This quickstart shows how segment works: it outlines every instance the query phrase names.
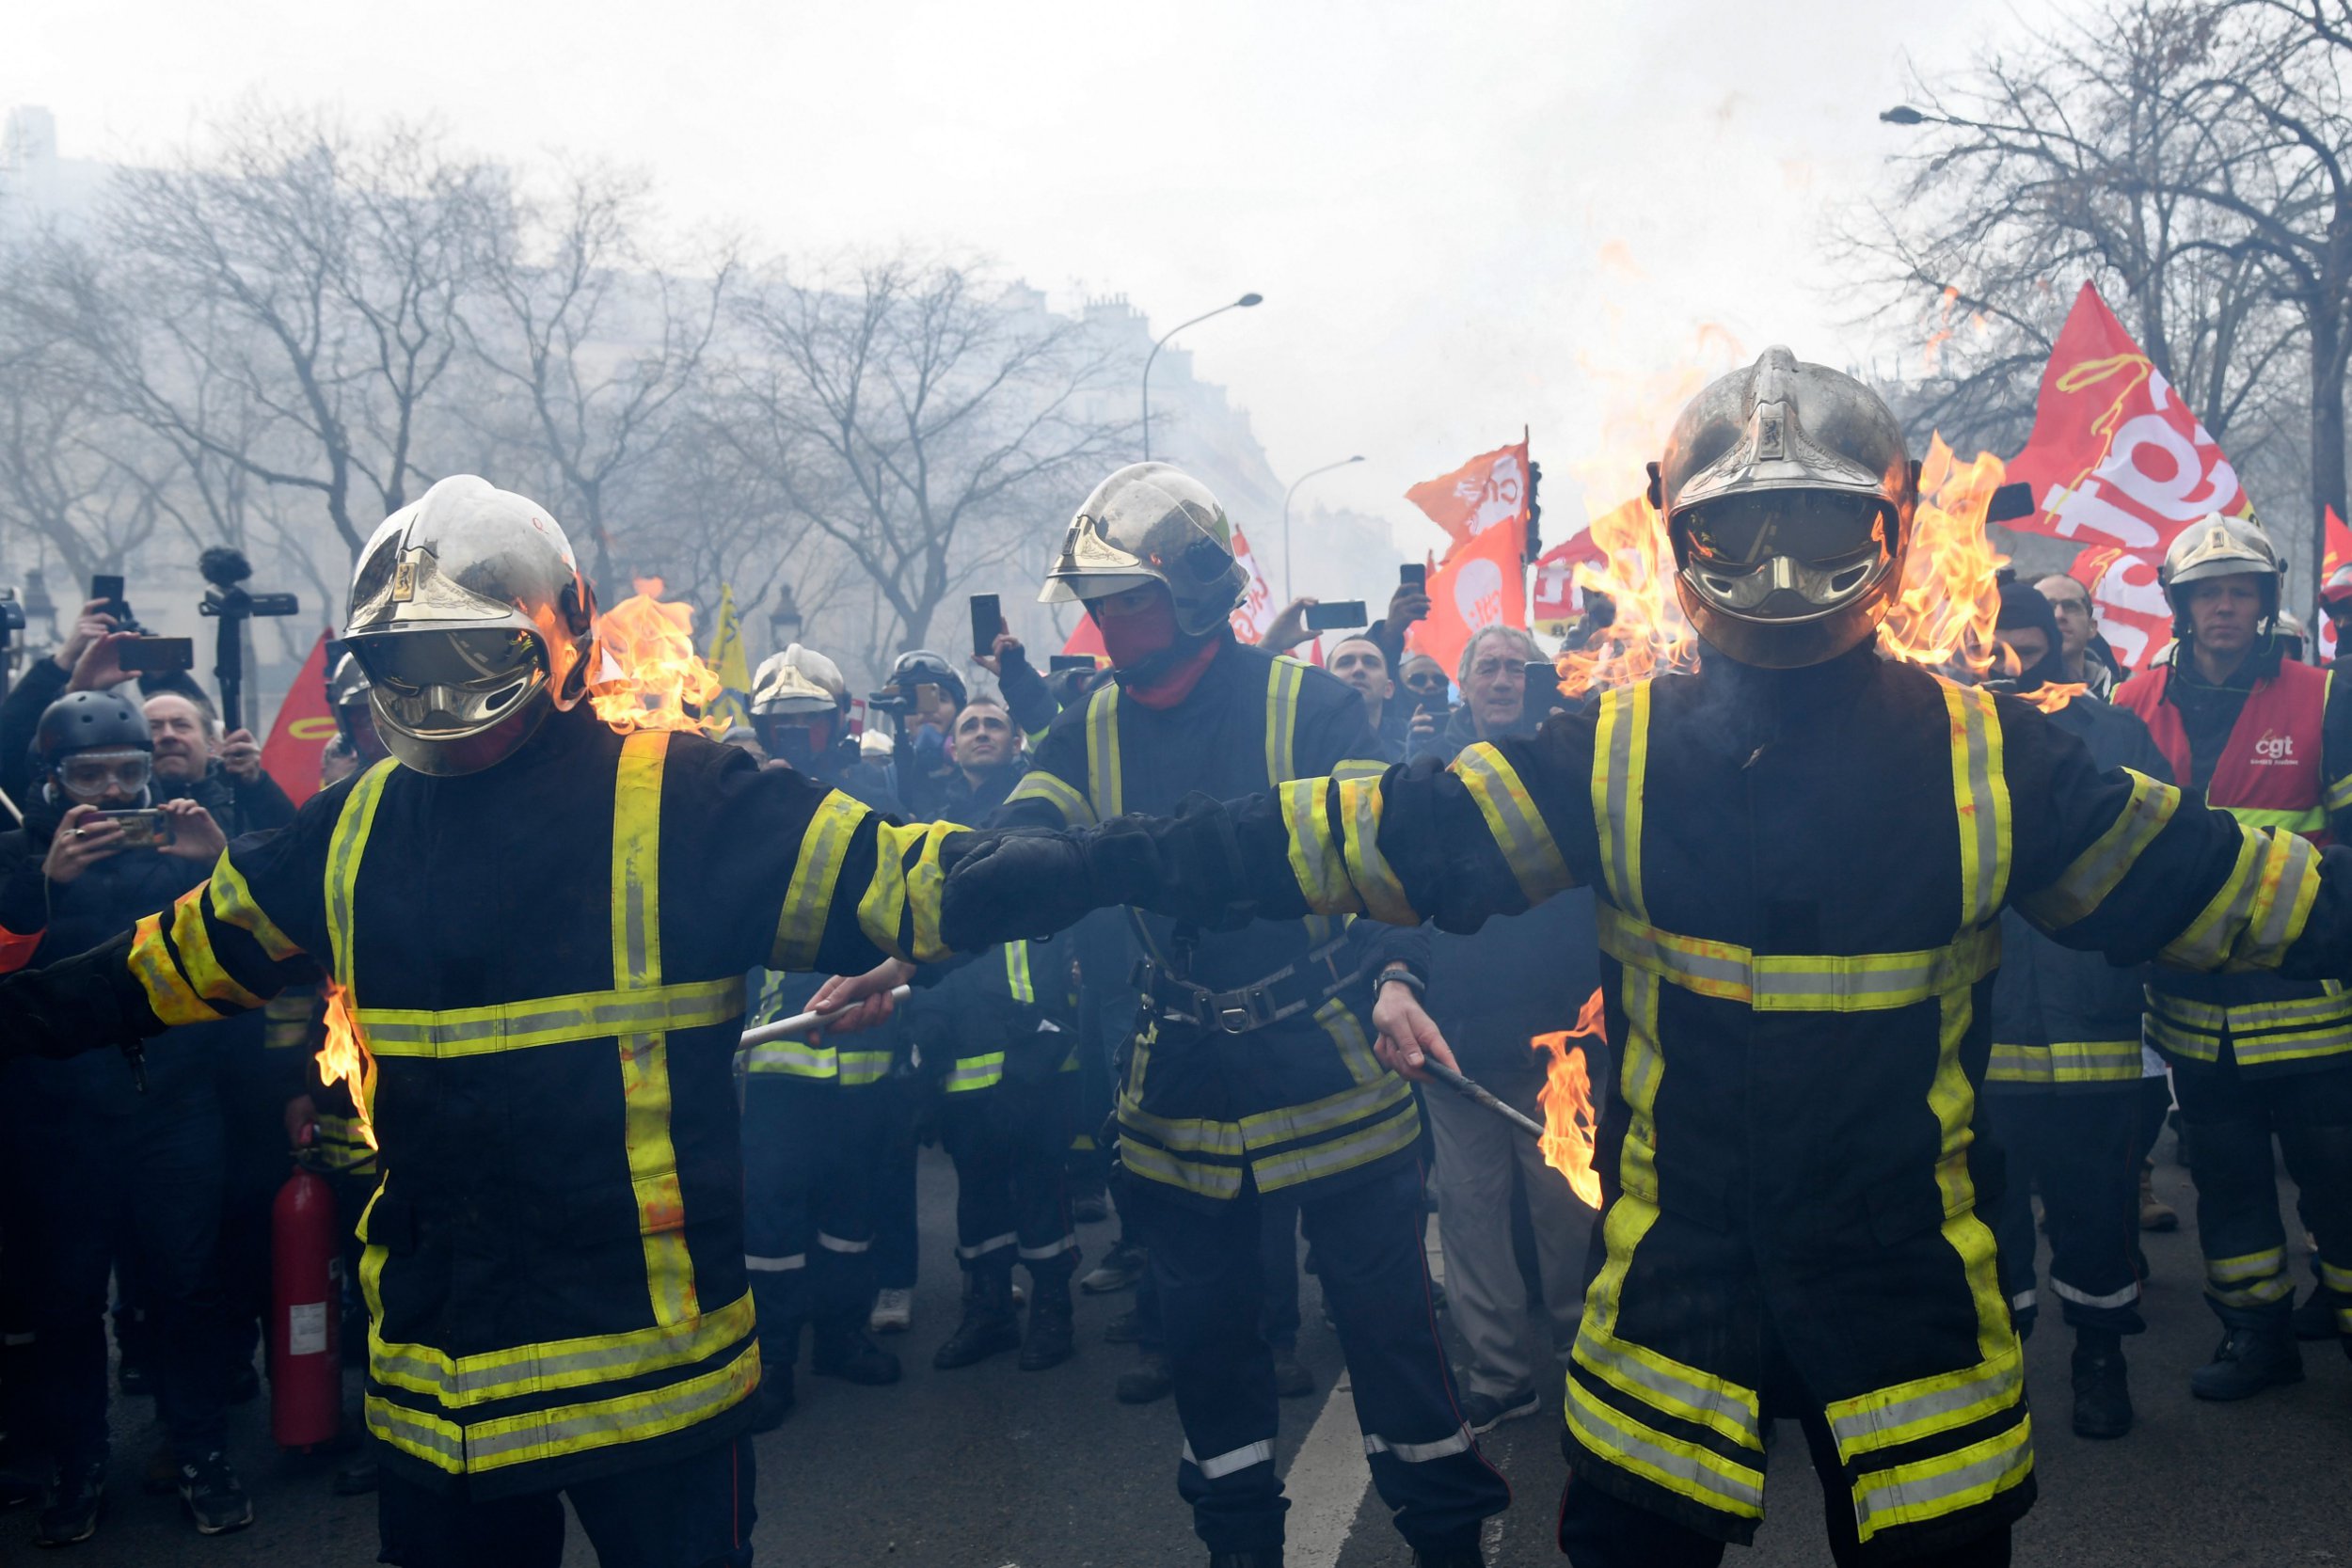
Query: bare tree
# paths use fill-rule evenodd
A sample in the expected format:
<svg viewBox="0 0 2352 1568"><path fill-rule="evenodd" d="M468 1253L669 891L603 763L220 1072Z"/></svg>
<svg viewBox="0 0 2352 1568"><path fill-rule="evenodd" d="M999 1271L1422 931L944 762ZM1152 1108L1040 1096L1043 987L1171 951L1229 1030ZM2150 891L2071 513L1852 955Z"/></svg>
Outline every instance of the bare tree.
<svg viewBox="0 0 2352 1568"><path fill-rule="evenodd" d="M1086 412L1105 372L1104 358L1074 321L1011 302L968 267L898 257L804 283L778 274L740 298L737 314L753 356L736 368L724 436L866 577L884 611L876 618L868 657L923 643L940 603L969 576L1014 556L1025 539L1057 513L1053 492L1124 450L1134 430Z"/></svg>
<svg viewBox="0 0 2352 1568"><path fill-rule="evenodd" d="M610 594L617 492L660 451L675 405L703 371L738 267L731 250L723 250L693 277L671 271L646 255L647 191L643 179L596 165L565 170L559 195L549 203L510 194L500 221L489 226L479 293L457 318L472 352L518 402L520 418L511 438L556 480L566 527L590 543L592 577Z"/></svg>
<svg viewBox="0 0 2352 1568"><path fill-rule="evenodd" d="M405 503L413 481L432 470L420 457L434 396L458 348L456 310L475 273L487 208L483 166L449 155L432 132L398 123L362 138L321 116L251 110L220 126L213 147L165 167L123 171L107 201L95 244L50 245L41 291L54 315L106 370L123 409L167 440L320 506L345 551L355 555L377 519Z"/></svg>

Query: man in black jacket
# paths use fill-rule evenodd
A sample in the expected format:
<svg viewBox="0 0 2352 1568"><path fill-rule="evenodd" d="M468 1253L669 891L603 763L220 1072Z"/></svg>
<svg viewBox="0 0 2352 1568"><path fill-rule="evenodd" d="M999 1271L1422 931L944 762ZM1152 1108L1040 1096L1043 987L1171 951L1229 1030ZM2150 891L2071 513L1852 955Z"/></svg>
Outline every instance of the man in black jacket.
<svg viewBox="0 0 2352 1568"><path fill-rule="evenodd" d="M35 1532L44 1545L86 1541L98 1526L108 1455L105 1315L108 1277L119 1257L136 1259L160 1417L170 1440L182 1495L200 1532L218 1533L249 1524L252 1507L224 1456L228 1369L218 1351L225 1326L216 1256L225 1156L220 1100L225 1022L179 1029L152 1056L142 1094L126 1057L112 1052L10 1063L0 1077L0 1189L8 1204L6 1329L33 1335L31 1354L11 1360L9 1389L29 1375L28 1408L9 1413L49 1448L57 1476ZM110 693L81 690L51 704L37 728L38 787L21 829L0 836L0 974L40 965L97 946L201 881L226 840L205 809L184 797L155 805L172 836L151 846L135 843L120 821L103 815L151 804L149 723L130 703Z"/></svg>
<svg viewBox="0 0 2352 1568"><path fill-rule="evenodd" d="M2134 1257L2140 1146L2141 991L2145 968L2110 966L2104 955L2061 947L2011 911L2002 916L2003 961L1992 996L1993 1045L1981 1102L1983 1125L2006 1155L2006 1180L1997 1219L2003 1285L2021 1332L2030 1333L2038 1312L2033 1193L2040 1191L2052 1248L2050 1288L2076 1338L2073 1361L2074 1431L2088 1438L2120 1438L2133 1423L2121 1338L2144 1331ZM2128 768L2160 782L2172 783L2170 768L2139 719L2084 691L2052 711L2052 723L2082 740L2102 768ZM2026 695L2057 684L2063 673L2061 630L2049 601L2037 591L2012 584L2003 590L1997 637L2020 672L2005 688Z"/></svg>

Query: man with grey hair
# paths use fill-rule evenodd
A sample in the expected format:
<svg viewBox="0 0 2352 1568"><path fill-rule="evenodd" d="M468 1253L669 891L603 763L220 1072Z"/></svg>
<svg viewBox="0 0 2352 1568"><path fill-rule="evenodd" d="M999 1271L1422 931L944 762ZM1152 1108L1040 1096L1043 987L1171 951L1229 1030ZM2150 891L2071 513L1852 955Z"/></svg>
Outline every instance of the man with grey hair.
<svg viewBox="0 0 2352 1568"><path fill-rule="evenodd" d="M2051 604L2060 633L2059 661L2064 682L2084 685L2092 695L2106 701L2111 696L2117 671L2103 656L2095 605L2090 591L2080 580L2064 574L2051 574L2037 580L2033 587Z"/></svg>

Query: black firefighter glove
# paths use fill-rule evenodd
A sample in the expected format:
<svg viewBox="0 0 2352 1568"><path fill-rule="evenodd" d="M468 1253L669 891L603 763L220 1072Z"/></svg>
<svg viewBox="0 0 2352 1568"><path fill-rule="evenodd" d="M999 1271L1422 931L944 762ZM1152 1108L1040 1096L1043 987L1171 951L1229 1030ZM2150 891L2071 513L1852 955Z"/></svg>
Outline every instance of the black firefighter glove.
<svg viewBox="0 0 2352 1568"><path fill-rule="evenodd" d="M1232 929L1251 919L1254 905L1232 817L1222 804L1198 792L1184 799L1172 819L1132 815L1093 829L1063 832L1025 829L976 833L949 845L957 852L943 889L941 932L946 946L969 952L1008 941L1041 938L1070 927L1094 909L1129 904L1211 929Z"/></svg>
<svg viewBox="0 0 2352 1568"><path fill-rule="evenodd" d="M164 1031L127 965L132 938L127 932L95 949L47 967L0 978L0 1060L32 1054L60 1058L113 1045L132 1053L136 1065L139 1041Z"/></svg>

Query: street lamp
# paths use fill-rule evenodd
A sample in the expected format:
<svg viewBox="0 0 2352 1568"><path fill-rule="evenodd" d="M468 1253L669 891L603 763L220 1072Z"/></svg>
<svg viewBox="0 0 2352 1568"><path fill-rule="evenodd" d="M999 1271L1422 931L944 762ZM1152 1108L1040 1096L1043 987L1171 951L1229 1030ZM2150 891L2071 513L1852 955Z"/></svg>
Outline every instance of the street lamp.
<svg viewBox="0 0 2352 1568"><path fill-rule="evenodd" d="M1142 375L1143 461L1149 462L1151 458L1149 420L1150 416L1149 384L1152 365L1162 346L1178 333L1192 325L1231 309L1255 307L1263 301L1263 295L1255 292L1248 293L1233 301L1180 324L1155 341L1147 357Z"/></svg>
<svg viewBox="0 0 2352 1568"><path fill-rule="evenodd" d="M1321 474L1364 461L1360 454L1308 471L1291 483L1285 494L1282 515L1284 598L1286 604L1293 599L1290 533L1291 500L1297 488L1308 480Z"/></svg>
<svg viewBox="0 0 2352 1568"><path fill-rule="evenodd" d="M799 639L803 626L803 616L795 601L793 590L790 584L781 584L778 589L778 600L770 612L772 641L776 650L781 651Z"/></svg>

